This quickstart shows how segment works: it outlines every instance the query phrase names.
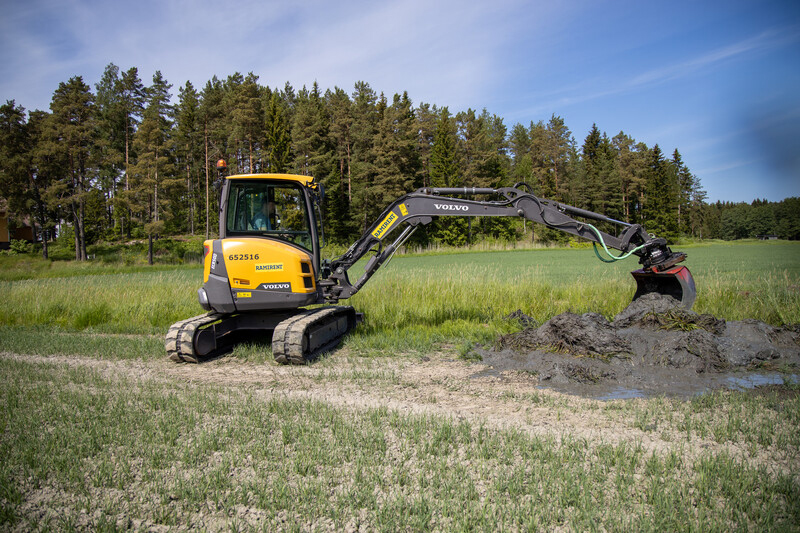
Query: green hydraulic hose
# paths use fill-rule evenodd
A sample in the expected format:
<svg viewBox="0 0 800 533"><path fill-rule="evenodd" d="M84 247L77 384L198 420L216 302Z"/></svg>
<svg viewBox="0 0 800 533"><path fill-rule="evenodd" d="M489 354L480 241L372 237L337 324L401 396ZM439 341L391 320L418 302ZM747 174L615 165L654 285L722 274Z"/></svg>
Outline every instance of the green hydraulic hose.
<svg viewBox="0 0 800 533"><path fill-rule="evenodd" d="M592 243L596 255L602 262L611 263L627 258L636 252L644 248L647 245L642 245L631 250L619 256L615 256L611 253L604 240L601 232L593 225L586 223L585 225L595 232L606 254L608 255L609 259L603 258L600 254L596 243Z"/></svg>

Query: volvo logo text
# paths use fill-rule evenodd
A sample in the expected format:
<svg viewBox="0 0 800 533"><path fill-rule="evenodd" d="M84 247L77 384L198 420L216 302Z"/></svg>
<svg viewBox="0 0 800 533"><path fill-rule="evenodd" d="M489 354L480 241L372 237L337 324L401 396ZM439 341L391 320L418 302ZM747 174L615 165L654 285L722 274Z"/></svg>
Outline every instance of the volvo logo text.
<svg viewBox="0 0 800 533"><path fill-rule="evenodd" d="M444 210L463 211L467 211L469 208L469 206L463 205L438 204L437 204L433 204L437 210Z"/></svg>

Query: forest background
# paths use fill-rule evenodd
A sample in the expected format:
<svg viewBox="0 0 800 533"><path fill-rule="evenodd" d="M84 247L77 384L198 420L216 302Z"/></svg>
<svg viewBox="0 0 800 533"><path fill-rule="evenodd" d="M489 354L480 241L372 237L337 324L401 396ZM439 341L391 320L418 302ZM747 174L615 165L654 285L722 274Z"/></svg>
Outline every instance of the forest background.
<svg viewBox="0 0 800 533"><path fill-rule="evenodd" d="M621 131L612 137L594 125L579 144L563 119L553 113L549 121L505 126L503 119L484 109L451 112L449 108L421 103L415 106L406 92L388 98L360 80L349 93L338 87L324 91L316 84L296 90L288 83L281 89L260 85L257 75L235 73L222 80L215 76L199 91L188 81L180 87L174 104L171 84L157 70L148 86L142 82L135 67L124 70L110 63L93 91L79 75L59 84L52 97L49 111L27 111L11 99L0 107L0 192L14 216L11 225L34 220L40 232L42 255L48 257L48 242L74 245L74 259L86 260L88 245L175 236L215 236L218 220L217 159L226 159L229 174L268 172L312 175L325 186L324 219L328 241L347 245L373 224L383 209L400 196L423 186L458 187L497 187L528 183L534 194L646 227L651 232L670 239L736 239L770 235L785 239L800 240L800 198L794 197L778 202L710 203L698 177L683 163L678 147L667 153L657 144L649 147ZM445 217L416 233L414 245L462 245L480 240L553 242L567 239L559 232L509 219Z"/></svg>

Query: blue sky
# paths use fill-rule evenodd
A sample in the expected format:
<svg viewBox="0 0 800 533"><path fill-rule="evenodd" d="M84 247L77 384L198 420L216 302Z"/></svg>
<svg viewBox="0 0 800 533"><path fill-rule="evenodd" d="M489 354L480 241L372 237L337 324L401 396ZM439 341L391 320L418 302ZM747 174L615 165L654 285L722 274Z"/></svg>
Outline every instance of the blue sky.
<svg viewBox="0 0 800 533"><path fill-rule="evenodd" d="M146 85L158 69L173 86L173 95L188 79L199 89L215 74L222 79L237 71L257 73L262 84L281 88L287 81L297 88L317 81L323 89L338 86L350 91L357 80L367 81L377 91L390 95L407 90L415 105L424 102L449 107L452 112L483 108L503 118L507 127L562 116L580 146L593 123L613 137L619 130L651 146L658 143L667 155L677 147L689 167L700 179L711 201L777 200L800 195L800 1L745 0L713 1L473 1L469 0L303 1L247 1L173 0L125 2L90 0L0 0L0 100L12 100L28 109L47 109L57 84L79 74L94 88L108 62L125 69L136 66Z"/></svg>

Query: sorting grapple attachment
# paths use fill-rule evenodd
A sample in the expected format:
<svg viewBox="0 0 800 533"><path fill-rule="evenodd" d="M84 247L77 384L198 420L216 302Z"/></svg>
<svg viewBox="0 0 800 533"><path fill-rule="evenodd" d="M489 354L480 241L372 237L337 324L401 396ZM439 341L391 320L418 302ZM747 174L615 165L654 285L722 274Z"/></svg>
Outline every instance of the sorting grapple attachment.
<svg viewBox="0 0 800 533"><path fill-rule="evenodd" d="M656 293L673 297L680 302L681 306L686 309L691 309L696 297L696 289L694 280L688 268L684 266L673 266L664 270L646 270L642 269L631 272L637 283L637 290L634 296L633 301L649 293Z"/></svg>

